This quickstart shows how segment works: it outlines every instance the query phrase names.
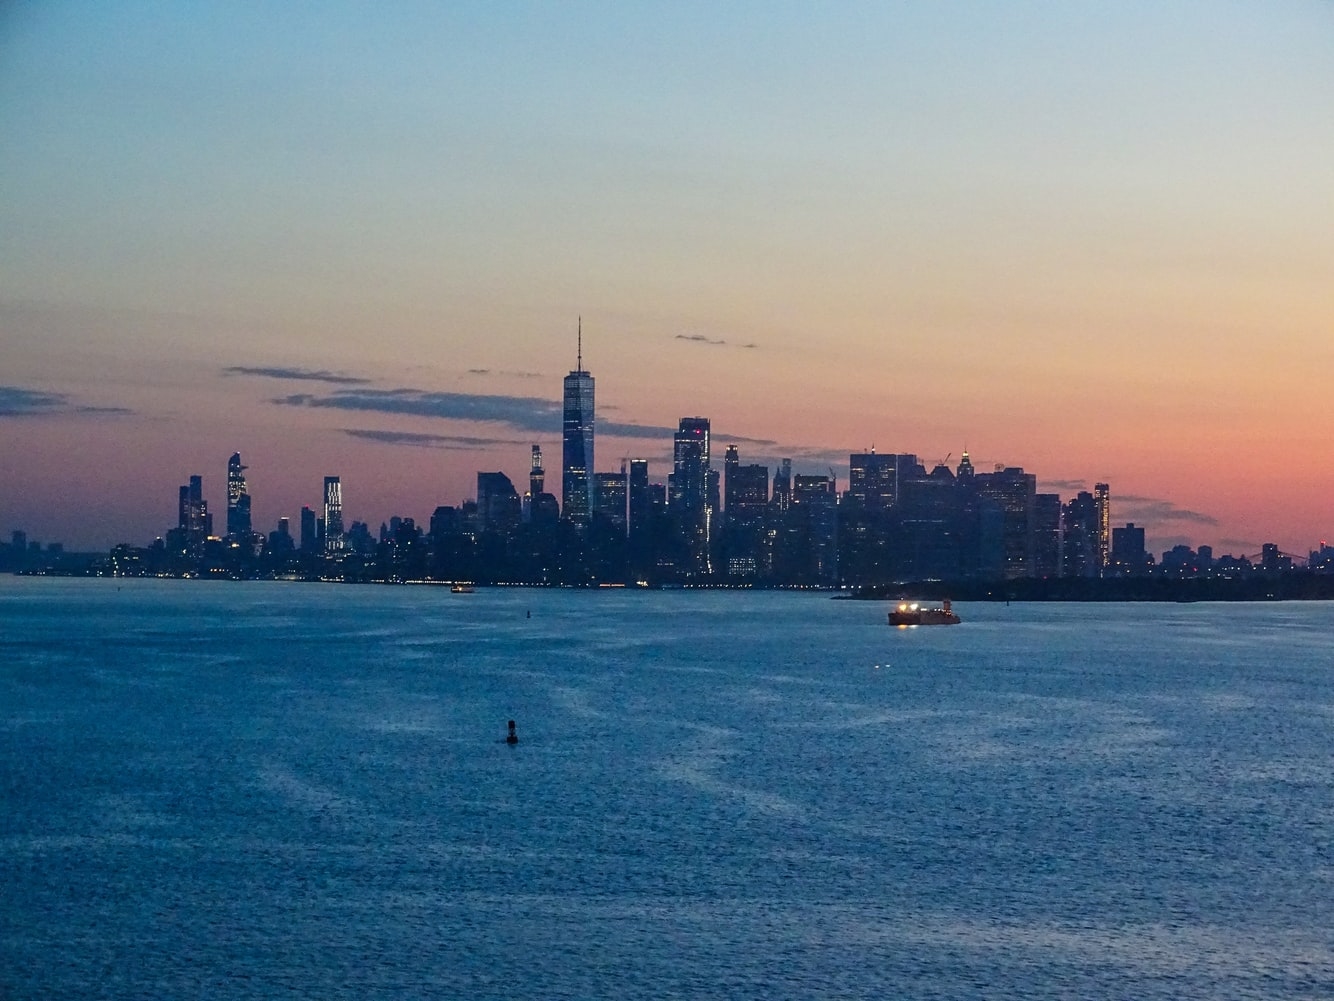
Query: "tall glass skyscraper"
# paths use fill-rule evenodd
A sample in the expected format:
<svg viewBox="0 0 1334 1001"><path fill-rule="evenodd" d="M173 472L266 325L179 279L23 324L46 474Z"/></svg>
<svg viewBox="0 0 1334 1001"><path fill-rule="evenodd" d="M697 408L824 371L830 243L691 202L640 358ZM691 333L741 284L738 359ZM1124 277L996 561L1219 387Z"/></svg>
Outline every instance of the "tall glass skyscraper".
<svg viewBox="0 0 1334 1001"><path fill-rule="evenodd" d="M562 503L563 516L567 520L585 528L589 524L594 504L593 490L594 446L594 378L582 367L582 336L580 319L578 335L577 367L564 378L563 407Z"/></svg>
<svg viewBox="0 0 1334 1001"><path fill-rule="evenodd" d="M670 504L684 539L689 561L689 571L693 574L708 574L711 570L710 554L712 507L710 500L710 422L707 417L680 418L678 430L674 437L674 464Z"/></svg>
<svg viewBox="0 0 1334 1001"><path fill-rule="evenodd" d="M325 476L324 481L324 527L325 549L330 552L343 550L345 543L342 510L342 497L340 476Z"/></svg>
<svg viewBox="0 0 1334 1001"><path fill-rule="evenodd" d="M248 536L252 532L250 499L244 473L247 467L242 464L239 452L232 454L228 464L227 489L227 534L232 537Z"/></svg>

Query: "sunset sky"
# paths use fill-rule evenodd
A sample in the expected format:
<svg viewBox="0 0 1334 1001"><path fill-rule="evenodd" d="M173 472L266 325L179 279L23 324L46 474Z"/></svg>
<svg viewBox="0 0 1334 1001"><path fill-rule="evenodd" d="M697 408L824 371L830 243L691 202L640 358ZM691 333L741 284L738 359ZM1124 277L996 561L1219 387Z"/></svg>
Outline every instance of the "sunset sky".
<svg viewBox="0 0 1334 1001"><path fill-rule="evenodd" d="M1247 555L1268 540L1301 555L1334 531L1334 4L1311 2L906 3L192 4L51 1L0 6L0 529L87 550L150 541L175 523L177 485L200 473L218 526L224 525L226 458L238 449L248 465L258 530L318 502L323 475L342 475L347 520L419 519L474 494L477 470L504 470L523 490L530 442L545 446L549 476L559 468L559 397L582 315L584 362L597 379L597 468L645 455L655 480L667 477L671 430L682 415L710 416L716 436L751 460L846 476L848 451L916 452L928 466L967 447L978 469L1020 464L1061 497L1109 481L1115 522L1145 524L1155 553L1179 541Z"/></svg>

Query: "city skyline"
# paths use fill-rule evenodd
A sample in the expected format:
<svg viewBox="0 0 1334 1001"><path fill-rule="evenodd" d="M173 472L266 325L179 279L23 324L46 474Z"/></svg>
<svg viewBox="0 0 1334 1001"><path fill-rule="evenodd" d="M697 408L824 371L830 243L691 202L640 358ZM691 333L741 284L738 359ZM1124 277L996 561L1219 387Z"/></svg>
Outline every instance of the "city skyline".
<svg viewBox="0 0 1334 1001"><path fill-rule="evenodd" d="M1024 467L1062 497L1112 483L1115 522L1145 524L1154 552L1180 542L1248 554L1268 540L1301 554L1330 534L1334 405L1317 381L1334 353L1334 237L1326 223L1333 194L1334 125L1323 109L1334 75L1327 53L1334 8L1287 2L1256 9L1208 4L850 6L834 11L705 6L379 12L335 4L309 17L280 7L208 12L127 5L44 4L0 16L0 124L17 140L0 151L0 340L0 528L90 551L151 538L172 522L171 500L185 476L203 474L219 513L226 456L246 455L257 529L316 505L323 476L341 475L351 517L419 516L469 495L478 469L503 470L520 483L538 443L553 466L562 442L560 376L571 368L571 327L582 314L598 381L597 468L644 456L663 479L681 415L709 417L717 454L737 443L745 462L845 475L848 454L871 449Z"/></svg>

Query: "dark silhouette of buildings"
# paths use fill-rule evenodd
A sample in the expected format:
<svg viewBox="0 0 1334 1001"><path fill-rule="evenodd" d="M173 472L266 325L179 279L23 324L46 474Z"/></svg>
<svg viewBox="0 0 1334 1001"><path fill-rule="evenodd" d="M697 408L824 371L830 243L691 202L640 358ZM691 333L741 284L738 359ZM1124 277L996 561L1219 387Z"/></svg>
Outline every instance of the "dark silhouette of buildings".
<svg viewBox="0 0 1334 1001"><path fill-rule="evenodd" d="M1056 494L1038 493L1036 474L1001 464L988 473L975 470L966 449L953 472L943 460L928 470L913 453L864 451L849 454L847 488L840 493L834 473L794 472L792 459L743 464L738 446L728 445L720 472L711 466L712 424L707 417L682 417L673 436L672 468L666 484L652 482L648 459L627 457L616 472L593 470L594 378L583 368L580 320L576 368L564 378L561 505L547 489L541 444L533 444L526 492L521 497L504 471L477 472L475 499L435 507L425 532L408 516L391 516L374 535L362 520L345 529L341 478L326 476L320 505L301 507L298 546L286 517L267 535L254 532L245 465L236 451L227 465L227 537L215 538L200 475L179 488L176 526L146 549L118 545L104 563L108 573L197 576L278 576L333 580L421 580L585 585L594 583L885 588L905 582L947 582L963 593L1023 593L1080 598L1109 583L1154 579L1236 581L1289 577L1303 560L1309 573L1334 575L1334 547L1296 558L1269 542L1252 556L1215 556L1210 548L1172 547L1157 566L1145 549L1144 528L1131 524L1111 530L1109 484L1079 492L1064 505ZM59 554L58 546L44 550L18 530L0 550L0 568L29 570Z"/></svg>
<svg viewBox="0 0 1334 1001"><path fill-rule="evenodd" d="M502 472L478 472L477 477L477 498L478 526L480 531L507 535L516 530L521 521L521 502L511 480Z"/></svg>
<svg viewBox="0 0 1334 1001"><path fill-rule="evenodd" d="M1148 574L1150 565L1145 547L1145 528L1128 523L1123 527L1112 529L1111 558L1111 565L1118 575L1133 576Z"/></svg>

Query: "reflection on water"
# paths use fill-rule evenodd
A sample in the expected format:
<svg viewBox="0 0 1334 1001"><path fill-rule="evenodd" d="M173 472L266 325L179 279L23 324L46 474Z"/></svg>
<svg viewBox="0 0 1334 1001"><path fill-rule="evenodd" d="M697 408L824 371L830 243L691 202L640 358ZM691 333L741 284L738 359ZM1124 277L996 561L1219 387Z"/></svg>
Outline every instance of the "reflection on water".
<svg viewBox="0 0 1334 1001"><path fill-rule="evenodd" d="M1334 995L1334 729L1334 605L970 605L959 629L889 630L882 606L801 594L480 589L463 601L445 589L0 579L0 997L817 997L1313 997ZM508 718L519 721L520 744L504 743Z"/></svg>

